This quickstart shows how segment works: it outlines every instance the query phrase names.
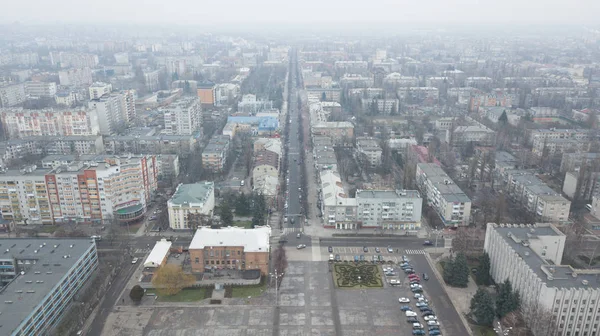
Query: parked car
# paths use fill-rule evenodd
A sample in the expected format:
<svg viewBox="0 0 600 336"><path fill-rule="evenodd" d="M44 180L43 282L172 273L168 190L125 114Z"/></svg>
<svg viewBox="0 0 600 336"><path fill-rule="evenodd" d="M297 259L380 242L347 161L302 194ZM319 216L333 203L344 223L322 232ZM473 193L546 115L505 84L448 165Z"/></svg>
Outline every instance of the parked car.
<svg viewBox="0 0 600 336"><path fill-rule="evenodd" d="M413 323L418 322L418 318L413 316L409 317L407 317L407 322L409 323Z"/></svg>
<svg viewBox="0 0 600 336"><path fill-rule="evenodd" d="M416 329L412 331L412 334L415 335L426 335L426 332L422 329Z"/></svg>
<svg viewBox="0 0 600 336"><path fill-rule="evenodd" d="M432 321L436 321L437 319L438 318L434 315L427 315L429 316L424 316L424 320L429 322Z"/></svg>
<svg viewBox="0 0 600 336"><path fill-rule="evenodd" d="M403 255L402 258L403 261L408 262L409 260L407 256L405 255Z"/></svg>
<svg viewBox="0 0 600 336"><path fill-rule="evenodd" d="M415 306L416 305L418 307L427 307L428 305L427 303L421 302L416 302Z"/></svg>
<svg viewBox="0 0 600 336"><path fill-rule="evenodd" d="M396 279L390 279L389 282L390 285L393 286L397 286L401 285L401 281Z"/></svg>
<svg viewBox="0 0 600 336"><path fill-rule="evenodd" d="M365 256L361 254L359 257L359 259L361 262L365 260Z"/></svg>
<svg viewBox="0 0 600 336"><path fill-rule="evenodd" d="M429 280L429 276L425 273L423 273L423 278L426 282L427 281Z"/></svg>
<svg viewBox="0 0 600 336"><path fill-rule="evenodd" d="M427 325L430 326L439 326L439 322L438 322L434 320L429 320L428 322L427 320Z"/></svg>
<svg viewBox="0 0 600 336"><path fill-rule="evenodd" d="M410 299L404 297L400 297L402 298L399 298L399 302L402 303L409 303L410 301Z"/></svg>
<svg viewBox="0 0 600 336"><path fill-rule="evenodd" d="M425 327L422 324L417 322L418 323L413 323L412 327L414 328L412 329L422 329Z"/></svg>
<svg viewBox="0 0 600 336"><path fill-rule="evenodd" d="M422 312L422 316L433 316L431 315L435 316L435 314L433 310L428 307L426 308L421 310Z"/></svg>
<svg viewBox="0 0 600 336"><path fill-rule="evenodd" d="M377 247L376 246L375 251L376 253L380 253L380 249Z"/></svg>
<svg viewBox="0 0 600 336"><path fill-rule="evenodd" d="M423 291L423 289L421 288L411 288L411 291L414 293L422 293Z"/></svg>
<svg viewBox="0 0 600 336"><path fill-rule="evenodd" d="M418 307L421 312L426 312L430 311L430 309L428 305L424 305L426 306L422 306Z"/></svg>
<svg viewBox="0 0 600 336"><path fill-rule="evenodd" d="M385 276L394 276L398 274L394 272L385 272Z"/></svg>
<svg viewBox="0 0 600 336"><path fill-rule="evenodd" d="M393 249L389 246L387 248L388 253L393 253Z"/></svg>
<svg viewBox="0 0 600 336"><path fill-rule="evenodd" d="M333 252L333 250L332 246L329 246L328 248L328 252L331 253Z"/></svg>
<svg viewBox="0 0 600 336"><path fill-rule="evenodd" d="M407 274L413 274L415 273L413 269L411 267L410 269L406 269L403 271Z"/></svg>
<svg viewBox="0 0 600 336"><path fill-rule="evenodd" d="M363 252L367 253L368 251L368 249L365 245L363 248Z"/></svg>
<svg viewBox="0 0 600 336"><path fill-rule="evenodd" d="M336 254L335 257L335 261L340 261L341 259L339 254Z"/></svg>
<svg viewBox="0 0 600 336"><path fill-rule="evenodd" d="M429 335L434 336L439 336L441 335L441 331L438 329L432 329L434 330L429 330Z"/></svg>
<svg viewBox="0 0 600 336"><path fill-rule="evenodd" d="M405 311L405 316L408 317L416 317L418 316L417 313L409 310L410 311Z"/></svg>
<svg viewBox="0 0 600 336"><path fill-rule="evenodd" d="M439 326L437 325L430 325L432 326L428 326L429 331L435 330L439 330Z"/></svg>
<svg viewBox="0 0 600 336"><path fill-rule="evenodd" d="M401 306L400 310L403 311L412 311L411 307L409 306Z"/></svg>
<svg viewBox="0 0 600 336"><path fill-rule="evenodd" d="M423 287L419 284L412 284L411 283L410 288L421 288Z"/></svg>
<svg viewBox="0 0 600 336"><path fill-rule="evenodd" d="M132 264L136 264L138 262L139 258L135 257L136 258L133 258L131 262Z"/></svg>

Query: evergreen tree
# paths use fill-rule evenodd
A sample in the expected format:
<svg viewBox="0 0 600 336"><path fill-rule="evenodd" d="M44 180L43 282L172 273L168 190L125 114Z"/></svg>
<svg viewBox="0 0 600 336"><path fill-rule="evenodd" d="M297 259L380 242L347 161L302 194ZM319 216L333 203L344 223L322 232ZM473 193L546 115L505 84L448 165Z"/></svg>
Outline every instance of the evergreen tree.
<svg viewBox="0 0 600 336"><path fill-rule="evenodd" d="M504 126L508 124L508 119L507 114L505 109L499 118L498 121L500 125Z"/></svg>
<svg viewBox="0 0 600 336"><path fill-rule="evenodd" d="M246 216L250 214L250 204L247 196L243 193L241 193L236 199L235 207L235 211L236 215L241 216Z"/></svg>
<svg viewBox="0 0 600 336"><path fill-rule="evenodd" d="M232 211L230 205L226 202L224 202L221 206L219 210L219 214L221 219L221 222L226 226L230 226L233 222L233 216Z"/></svg>
<svg viewBox="0 0 600 336"><path fill-rule="evenodd" d="M513 311L517 310L520 306L520 295L518 291L513 291L511 282L507 279L500 285L496 302L496 311L497 315L501 318Z"/></svg>
<svg viewBox="0 0 600 336"><path fill-rule="evenodd" d="M454 261L453 270L453 283L450 285L457 287L467 287L469 278L469 269L466 257L463 253L459 253Z"/></svg>
<svg viewBox="0 0 600 336"><path fill-rule="evenodd" d="M443 269L443 278L445 282L449 285L453 285L454 265L454 260L450 258L445 261Z"/></svg>
<svg viewBox="0 0 600 336"><path fill-rule="evenodd" d="M491 326L494 321L495 317L494 304L491 296L485 289L479 288L476 293L471 300L470 308L472 316L477 322L480 325Z"/></svg>
<svg viewBox="0 0 600 336"><path fill-rule="evenodd" d="M489 254L486 253L488 252L484 252L479 258L479 265L477 269L476 280L477 284L482 285L488 286L491 284L490 271L490 263Z"/></svg>

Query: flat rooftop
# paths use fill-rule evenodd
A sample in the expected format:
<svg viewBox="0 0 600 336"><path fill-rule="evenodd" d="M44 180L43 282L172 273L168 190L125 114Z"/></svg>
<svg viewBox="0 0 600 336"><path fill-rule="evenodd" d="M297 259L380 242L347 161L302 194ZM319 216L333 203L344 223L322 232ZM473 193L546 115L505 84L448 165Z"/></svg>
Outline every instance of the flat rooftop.
<svg viewBox="0 0 600 336"><path fill-rule="evenodd" d="M434 185L445 200L449 203L455 202L462 203L471 202L470 198L461 190L445 172L442 168L435 164L431 163L417 163L418 167L423 171L430 183Z"/></svg>
<svg viewBox="0 0 600 336"><path fill-rule="evenodd" d="M494 228L532 270L545 282L547 287L572 288L580 289L583 288L600 288L600 270L579 270L566 265L556 265L544 259L528 246L523 245L524 240L526 242L536 239L540 236L558 236L565 235L551 226L522 227L513 225L510 228L506 226L495 225ZM587 280L587 285L584 285L583 280ZM530 231L534 228L534 232Z"/></svg>
<svg viewBox="0 0 600 336"><path fill-rule="evenodd" d="M384 199L405 198L419 198L420 196L419 192L415 190L356 190L356 198L373 198Z"/></svg>
<svg viewBox="0 0 600 336"><path fill-rule="evenodd" d="M81 257L90 249L90 245L95 245L94 241L89 239L61 238L6 238L0 240L0 260L29 260L17 266L22 273L0 291L0 335L10 335L34 309L48 295L67 273L71 270Z"/></svg>

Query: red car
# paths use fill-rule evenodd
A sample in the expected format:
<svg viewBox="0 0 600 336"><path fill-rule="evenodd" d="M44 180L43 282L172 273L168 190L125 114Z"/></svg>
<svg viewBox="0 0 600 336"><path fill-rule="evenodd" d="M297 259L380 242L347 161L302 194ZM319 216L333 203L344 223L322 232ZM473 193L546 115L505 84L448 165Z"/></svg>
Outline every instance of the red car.
<svg viewBox="0 0 600 336"><path fill-rule="evenodd" d="M412 281L413 280L420 280L420 279L417 275L413 274L410 274L408 278Z"/></svg>

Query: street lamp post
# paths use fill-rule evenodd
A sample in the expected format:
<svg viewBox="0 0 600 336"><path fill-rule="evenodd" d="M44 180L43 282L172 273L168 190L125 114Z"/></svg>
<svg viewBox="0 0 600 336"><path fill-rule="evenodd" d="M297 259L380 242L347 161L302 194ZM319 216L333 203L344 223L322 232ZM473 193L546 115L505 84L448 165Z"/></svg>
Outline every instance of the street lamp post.
<svg viewBox="0 0 600 336"><path fill-rule="evenodd" d="M274 273L269 273L269 274L271 277L272 280L274 275L275 281L275 290L276 294L275 303L276 307L278 304L278 296L279 282L280 278L282 278L284 274L285 273L278 273L277 268L276 270L275 268Z"/></svg>
<svg viewBox="0 0 600 336"><path fill-rule="evenodd" d="M512 329L512 327L510 327L506 329L503 328L500 322L497 322L497 326L493 328L496 333L497 334L501 336L508 336L510 332Z"/></svg>

